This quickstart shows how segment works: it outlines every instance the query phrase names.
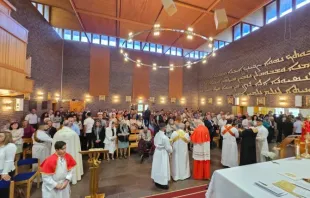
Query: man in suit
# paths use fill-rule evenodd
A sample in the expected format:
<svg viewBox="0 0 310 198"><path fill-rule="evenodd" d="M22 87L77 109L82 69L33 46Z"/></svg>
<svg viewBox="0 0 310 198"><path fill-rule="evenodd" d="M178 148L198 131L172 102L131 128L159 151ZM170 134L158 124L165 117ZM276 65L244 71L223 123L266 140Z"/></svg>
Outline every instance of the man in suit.
<svg viewBox="0 0 310 198"><path fill-rule="evenodd" d="M51 120L48 120L47 123L47 129L46 130L48 134L49 134L52 139L57 131L57 129L51 125L53 124Z"/></svg>
<svg viewBox="0 0 310 198"><path fill-rule="evenodd" d="M148 107L147 110L145 110L143 117L144 118L144 122L145 126L149 127L150 121L151 112Z"/></svg>
<svg viewBox="0 0 310 198"><path fill-rule="evenodd" d="M210 114L209 113L206 117L206 119L204 121L205 126L208 128L210 136L210 148L213 149L213 138L215 134L214 123L212 119Z"/></svg>

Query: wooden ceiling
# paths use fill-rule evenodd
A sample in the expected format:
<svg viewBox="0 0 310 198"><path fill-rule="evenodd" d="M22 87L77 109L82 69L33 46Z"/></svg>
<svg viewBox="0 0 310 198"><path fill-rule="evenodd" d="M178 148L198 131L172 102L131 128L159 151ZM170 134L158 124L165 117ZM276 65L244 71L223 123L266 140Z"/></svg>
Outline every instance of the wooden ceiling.
<svg viewBox="0 0 310 198"><path fill-rule="evenodd" d="M127 38L129 32L136 32L152 28L154 24L158 23L163 27L181 29L186 29L193 26L195 32L208 37L214 37L224 30L216 30L214 19L214 10L220 8L225 8L229 21L228 27L230 27L258 9L270 2L272 0L174 0L177 7L177 11L171 18L165 11L160 0L31 0L31 1L51 6L51 25L57 27L79 30L93 33L104 34L118 37ZM205 42L197 37L190 41L182 34L171 32L163 32L159 37L155 37L151 34L146 33L134 39L138 40L157 43L170 46L175 46L190 49L196 49Z"/></svg>

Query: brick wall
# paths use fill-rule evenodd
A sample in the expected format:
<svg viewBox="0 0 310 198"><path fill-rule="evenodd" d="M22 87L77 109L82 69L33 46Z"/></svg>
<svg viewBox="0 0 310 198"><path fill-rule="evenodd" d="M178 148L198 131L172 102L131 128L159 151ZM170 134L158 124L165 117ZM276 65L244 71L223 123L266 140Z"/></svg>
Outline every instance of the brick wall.
<svg viewBox="0 0 310 198"><path fill-rule="evenodd" d="M47 92L51 92L53 94L60 91L62 55L62 40L49 24L30 2L29 0L8 0L17 8L16 12L12 11L11 15L14 19L29 31L28 38L27 53L27 57L32 56L32 78L35 82L34 88L34 92L30 98L34 98L37 90L42 90L45 94L45 99L47 96ZM25 101L24 112L0 112L0 125L1 127L4 121L11 118L19 119L28 113L29 106L28 105L29 101ZM38 102L38 115L39 115L46 110L41 110L41 102ZM48 104L48 109L51 109L51 101Z"/></svg>
<svg viewBox="0 0 310 198"><path fill-rule="evenodd" d="M214 104L200 105L201 108L210 111L218 111L222 110L231 112L233 106L227 104L227 95L235 94L235 92L231 90L213 91L207 91L205 90L215 86L206 84L208 78L215 74L225 72L231 69L238 69L242 66L250 66L264 63L270 57L273 59L280 58L286 55L291 54L295 51L300 52L310 50L309 42L310 44L310 5L307 5L281 18L274 22L263 27L255 32L240 39L217 51L217 56L211 59L207 65L200 66L199 77L199 97L212 97ZM304 76L308 74L310 70L306 68L305 70L293 71L285 73L266 76L262 77L262 80L266 80L269 78L274 79L278 77L290 79L294 76ZM287 67L293 64L291 60L286 60L280 63L271 65L267 67L261 67L262 71L272 70ZM279 95L266 95L266 106L271 107L280 107L279 100ZM294 107L295 103L294 102L295 98L294 95L287 95L287 105L284 107ZM258 88L265 90L278 87L277 85L268 85L263 88L251 86L247 92L251 92ZM224 100L224 104L220 106L216 105L214 101L217 96L222 96ZM296 60L301 63L310 63L310 55ZM251 95L248 106L256 106L256 97ZM297 82L296 85L301 88L309 87L309 82ZM295 83L288 83L286 84L280 84L279 86L283 91ZM242 80L240 84L244 84L248 82L256 83L257 81L252 78L247 80ZM230 78L241 76L239 72L236 74L232 74L228 77ZM228 86L238 84L238 82L231 82ZM214 79L219 80L219 77Z"/></svg>
<svg viewBox="0 0 310 198"><path fill-rule="evenodd" d="M64 88L63 86L64 99L83 99L84 94L88 93L89 85L89 70L90 48L89 44L72 41L65 41L64 48ZM124 63L123 58L119 53L118 48L111 48L110 83L110 94L106 97L106 101L99 101L98 97L93 98L92 102L86 105L92 110L96 111L99 109L108 109L112 108L123 109L128 109L131 103L125 102L125 96L132 96L132 85L133 63ZM159 69L156 71L151 71L149 84L150 88L150 96L155 98L156 102L149 105L154 109L159 109L163 108L168 109L178 109L186 107L191 107L196 108L198 105L197 101L198 95L198 87L197 80L198 72L197 68L184 69L183 88L183 93L186 100L186 105L181 106L178 102L175 104L171 104L168 97L169 87L169 70L165 69ZM169 65L169 56L154 54L154 61L158 64ZM112 99L114 95L120 95L120 103L113 103ZM166 104L159 104L159 99L162 95L167 97Z"/></svg>

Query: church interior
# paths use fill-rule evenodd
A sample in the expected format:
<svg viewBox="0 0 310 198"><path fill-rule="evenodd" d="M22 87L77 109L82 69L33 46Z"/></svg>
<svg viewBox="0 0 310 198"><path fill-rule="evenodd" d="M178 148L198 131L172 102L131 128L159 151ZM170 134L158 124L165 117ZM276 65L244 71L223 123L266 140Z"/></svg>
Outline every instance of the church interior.
<svg viewBox="0 0 310 198"><path fill-rule="evenodd" d="M9 198L194 198L260 198L265 197L310 198L310 86L310 0L0 0L0 198Z"/></svg>

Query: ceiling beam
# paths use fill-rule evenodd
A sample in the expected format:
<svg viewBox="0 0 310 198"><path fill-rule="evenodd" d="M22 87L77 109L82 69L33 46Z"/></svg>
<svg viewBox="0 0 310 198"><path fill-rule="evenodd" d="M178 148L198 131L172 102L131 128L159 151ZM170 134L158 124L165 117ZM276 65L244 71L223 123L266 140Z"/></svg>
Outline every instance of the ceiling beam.
<svg viewBox="0 0 310 198"><path fill-rule="evenodd" d="M214 11L212 10L220 1L221 0L216 0L216 1L212 3L208 9L187 3L179 1L180 0L174 0L174 2L176 5L191 9L197 11L199 11L205 13L205 14L214 15ZM239 18L233 16L227 15L228 18L236 19L239 20Z"/></svg>
<svg viewBox="0 0 310 198"><path fill-rule="evenodd" d="M76 9L77 13L87 14L88 15L100 17L113 20L116 20L120 22L125 22L134 24L148 27L153 27L153 25L135 21L127 19L119 18L108 15L103 14L99 13L96 13L80 9Z"/></svg>
<svg viewBox="0 0 310 198"><path fill-rule="evenodd" d="M78 14L74 3L73 0L69 0L71 5L78 20L80 24L82 29L85 33L86 36L89 43L91 43L91 41L89 37L87 36L86 31L86 30L83 23L82 22L80 17L79 14Z"/></svg>
<svg viewBox="0 0 310 198"><path fill-rule="evenodd" d="M162 6L154 22L155 25L156 23L164 8L163 6ZM145 40L145 42L147 42L149 38L149 37L152 32L149 32Z"/></svg>
<svg viewBox="0 0 310 198"><path fill-rule="evenodd" d="M195 6L188 4L185 6L192 6L198 9L200 10L198 11L202 11L199 9L201 9L205 10L190 26L191 27L192 27L202 20L207 13L210 13L215 6L221 2L221 0L215 0L206 10L202 8L198 8ZM185 35L183 34L182 34L170 45L172 46L181 38ZM182 1L182 5L184 4ZM170 48L168 50L172 48L170 46Z"/></svg>
<svg viewBox="0 0 310 198"><path fill-rule="evenodd" d="M119 18L120 18L121 5L121 1L120 0L116 0L116 17ZM116 20L116 36L119 37L120 31L120 24L119 20Z"/></svg>
<svg viewBox="0 0 310 198"><path fill-rule="evenodd" d="M228 27L219 32L215 37L219 34L232 27L240 22L247 17L263 7L272 1L274 0L266 0L264 1L262 2L264 3L258 4L260 5L256 7L249 12L244 16L234 23L233 23ZM199 45L199 46L195 48L196 49L192 51L196 51L201 45Z"/></svg>

